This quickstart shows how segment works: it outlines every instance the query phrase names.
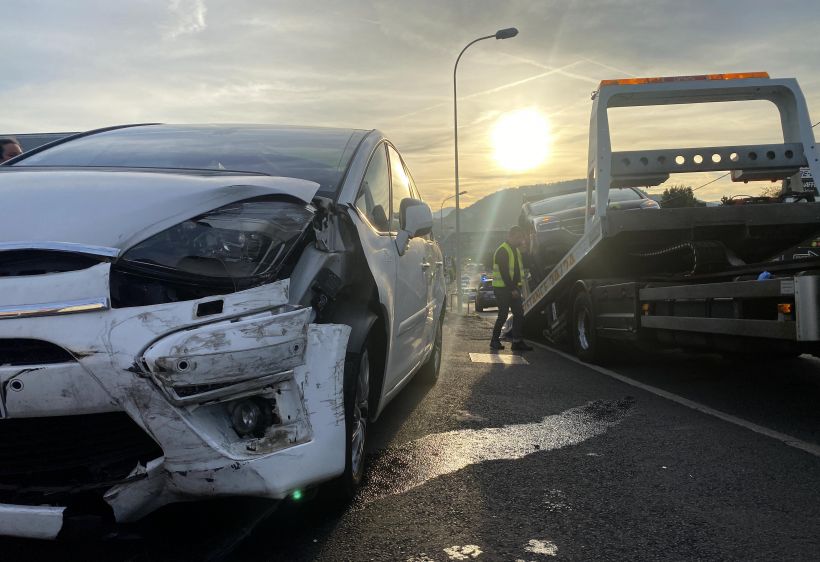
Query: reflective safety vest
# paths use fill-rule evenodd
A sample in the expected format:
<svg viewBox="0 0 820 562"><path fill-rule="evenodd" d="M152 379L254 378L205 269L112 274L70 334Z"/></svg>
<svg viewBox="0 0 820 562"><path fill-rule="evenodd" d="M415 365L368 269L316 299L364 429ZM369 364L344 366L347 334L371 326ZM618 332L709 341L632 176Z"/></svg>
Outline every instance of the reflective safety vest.
<svg viewBox="0 0 820 562"><path fill-rule="evenodd" d="M515 265L515 261L513 258L513 248L507 242L503 242L499 247L494 254L493 259L493 287L502 288L506 287L502 277L497 259L498 252L503 249L507 252L508 256L509 275L510 279L514 279ZM520 278L518 284L519 288L524 274L523 269L523 262L521 252L516 247L515 251L515 258L518 262Z"/></svg>

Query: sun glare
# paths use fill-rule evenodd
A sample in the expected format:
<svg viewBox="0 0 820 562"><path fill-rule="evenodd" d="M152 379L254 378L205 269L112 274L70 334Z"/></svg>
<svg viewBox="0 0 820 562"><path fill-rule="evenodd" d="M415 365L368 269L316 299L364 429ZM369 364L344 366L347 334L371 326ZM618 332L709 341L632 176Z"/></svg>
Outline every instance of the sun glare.
<svg viewBox="0 0 820 562"><path fill-rule="evenodd" d="M530 108L507 113L499 118L492 132L492 141L494 149L494 156L497 162L506 169L514 171L524 171L532 169L542 163L547 156L550 142L550 131L549 124L544 116L535 109Z"/></svg>

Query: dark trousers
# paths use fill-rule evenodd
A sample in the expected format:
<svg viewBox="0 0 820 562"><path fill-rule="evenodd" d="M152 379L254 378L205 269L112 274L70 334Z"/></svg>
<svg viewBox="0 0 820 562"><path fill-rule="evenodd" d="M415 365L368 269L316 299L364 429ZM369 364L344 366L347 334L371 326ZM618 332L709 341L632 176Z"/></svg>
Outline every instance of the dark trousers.
<svg viewBox="0 0 820 562"><path fill-rule="evenodd" d="M513 315L512 338L514 342L523 341L523 320L524 322L523 301L519 290L518 298L513 298L511 289L494 287L494 291L496 298L498 310L498 315L493 329L492 340L499 340L501 332L511 309Z"/></svg>

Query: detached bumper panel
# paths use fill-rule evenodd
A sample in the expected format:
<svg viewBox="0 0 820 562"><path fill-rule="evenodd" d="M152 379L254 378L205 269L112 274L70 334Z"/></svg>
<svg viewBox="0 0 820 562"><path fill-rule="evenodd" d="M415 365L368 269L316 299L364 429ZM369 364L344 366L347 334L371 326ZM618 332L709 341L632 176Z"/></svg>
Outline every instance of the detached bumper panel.
<svg viewBox="0 0 820 562"><path fill-rule="evenodd" d="M0 442L0 534L49 539L67 531L73 512L89 507L95 515L111 514L115 522L136 521L167 503L222 496L284 498L294 490L335 478L345 470L344 370L349 326L311 323L311 309L288 305L288 279L242 291L205 299L0 321ZM82 270L52 275L0 278L0 305L14 306L108 295L108 263ZM251 406L259 408L258 425L245 432L236 428L236 409ZM223 312L203 318L197 314L200 303L221 299Z"/></svg>

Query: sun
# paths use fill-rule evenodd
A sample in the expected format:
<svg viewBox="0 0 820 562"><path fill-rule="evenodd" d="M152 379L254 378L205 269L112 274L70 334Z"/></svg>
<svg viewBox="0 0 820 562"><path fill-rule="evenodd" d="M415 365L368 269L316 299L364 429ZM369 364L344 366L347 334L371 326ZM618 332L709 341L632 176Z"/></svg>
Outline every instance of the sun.
<svg viewBox="0 0 820 562"><path fill-rule="evenodd" d="M550 128L547 119L535 109L529 108L515 111L505 114L499 118L492 132L492 141L494 149L494 157L501 166L511 171L525 171L536 167L546 159L549 150L550 140Z"/></svg>

